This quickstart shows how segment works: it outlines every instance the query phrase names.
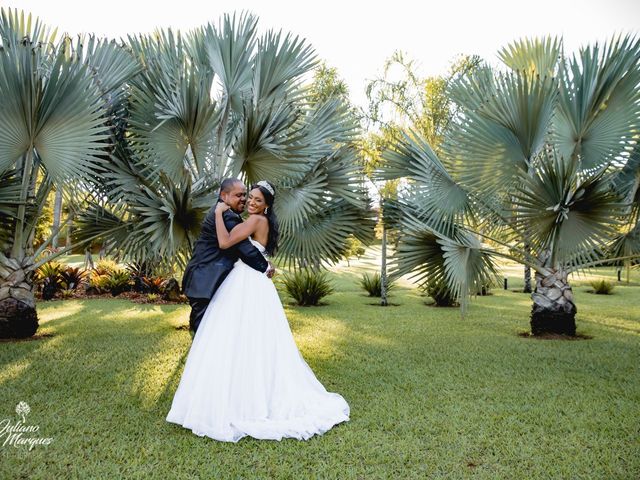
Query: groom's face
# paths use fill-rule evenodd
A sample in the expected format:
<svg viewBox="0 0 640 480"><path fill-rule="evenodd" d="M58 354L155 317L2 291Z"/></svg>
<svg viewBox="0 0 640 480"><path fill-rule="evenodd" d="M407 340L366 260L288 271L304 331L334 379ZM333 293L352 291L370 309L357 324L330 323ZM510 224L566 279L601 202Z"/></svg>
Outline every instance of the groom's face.
<svg viewBox="0 0 640 480"><path fill-rule="evenodd" d="M233 210L239 213L243 212L245 207L246 197L247 190L244 184L240 182L236 182L231 188L228 192L223 192L221 196L223 201Z"/></svg>

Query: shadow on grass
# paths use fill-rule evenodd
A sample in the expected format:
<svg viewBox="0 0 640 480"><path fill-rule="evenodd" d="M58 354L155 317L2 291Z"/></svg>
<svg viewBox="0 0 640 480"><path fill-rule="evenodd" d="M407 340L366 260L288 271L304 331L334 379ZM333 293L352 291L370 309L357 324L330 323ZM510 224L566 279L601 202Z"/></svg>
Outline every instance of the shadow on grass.
<svg viewBox="0 0 640 480"><path fill-rule="evenodd" d="M519 337L531 339L536 340L553 340L566 341L589 340L595 338L592 336L581 334L577 334L574 336L561 334L547 333L539 335L535 335L529 332L522 332L518 333Z"/></svg>
<svg viewBox="0 0 640 480"><path fill-rule="evenodd" d="M142 403L144 389L140 389L140 376L136 374L144 363L167 354L167 348L190 343L189 334L177 331L163 318L170 314L175 314L176 307L139 305L119 300L81 300L68 302L69 316L57 317L57 311L65 306L61 304L50 309L48 305L38 304L43 319L40 328L50 335L45 341L12 343L5 351L0 364L3 368L19 363L27 356L31 364L21 372L20 377L7 379L2 386L9 390L20 391L25 385L22 378L45 378L50 379L65 378L67 388L81 392L85 386L91 386L91 390L102 389L112 397L119 395L130 398L132 393L135 399ZM183 349L176 361L172 362L167 376L170 381L177 376L187 349ZM185 337L182 342L176 342L176 335ZM48 313L52 313L53 319L47 320ZM73 372L65 376L60 372Z"/></svg>

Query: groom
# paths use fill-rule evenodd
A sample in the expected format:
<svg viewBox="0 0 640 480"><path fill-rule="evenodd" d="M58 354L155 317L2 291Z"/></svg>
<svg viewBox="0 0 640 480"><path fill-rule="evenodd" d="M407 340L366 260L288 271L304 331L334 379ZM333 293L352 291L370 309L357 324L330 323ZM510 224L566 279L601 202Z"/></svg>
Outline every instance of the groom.
<svg viewBox="0 0 640 480"><path fill-rule="evenodd" d="M272 266L252 244L247 238L227 250L221 250L218 243L215 221L215 204L205 217L199 238L195 244L192 257L187 266L183 278L183 292L188 298L191 306L190 323L190 330L195 334L206 309L211 299L232 269L236 261L240 259L249 266L258 271L267 273L269 277L273 276L274 270ZM230 231L237 225L242 222L240 215L244 210L247 190L244 184L236 178L230 178L222 181L218 202L223 202L231 208L222 214L226 228Z"/></svg>

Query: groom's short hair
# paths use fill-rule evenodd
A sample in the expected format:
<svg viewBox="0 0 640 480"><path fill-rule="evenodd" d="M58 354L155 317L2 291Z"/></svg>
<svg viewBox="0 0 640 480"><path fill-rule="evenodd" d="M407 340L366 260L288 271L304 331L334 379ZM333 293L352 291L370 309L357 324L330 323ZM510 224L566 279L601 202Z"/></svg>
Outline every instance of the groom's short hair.
<svg viewBox="0 0 640 480"><path fill-rule="evenodd" d="M237 178L227 178L222 181L220 187L220 195L224 192L229 192L236 183L243 183Z"/></svg>

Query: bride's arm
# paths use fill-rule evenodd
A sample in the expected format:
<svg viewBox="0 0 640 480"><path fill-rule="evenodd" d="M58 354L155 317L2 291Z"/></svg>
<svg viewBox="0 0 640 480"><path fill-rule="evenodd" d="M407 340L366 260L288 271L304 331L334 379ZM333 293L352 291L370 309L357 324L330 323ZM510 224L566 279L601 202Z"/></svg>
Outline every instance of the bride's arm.
<svg viewBox="0 0 640 480"><path fill-rule="evenodd" d="M245 222L239 224L232 229L231 232L228 232L223 219L223 212L229 208L223 203L219 203L215 210L216 224L216 230L219 247L222 249L227 249L247 238L256 231L258 217L254 216L250 216Z"/></svg>

